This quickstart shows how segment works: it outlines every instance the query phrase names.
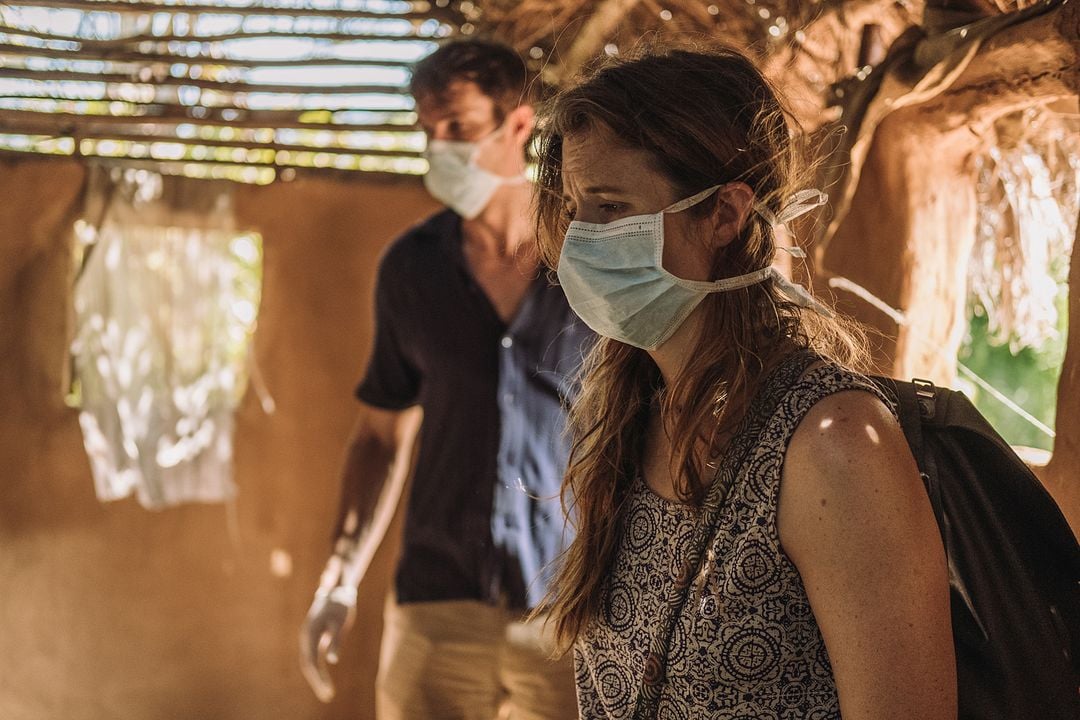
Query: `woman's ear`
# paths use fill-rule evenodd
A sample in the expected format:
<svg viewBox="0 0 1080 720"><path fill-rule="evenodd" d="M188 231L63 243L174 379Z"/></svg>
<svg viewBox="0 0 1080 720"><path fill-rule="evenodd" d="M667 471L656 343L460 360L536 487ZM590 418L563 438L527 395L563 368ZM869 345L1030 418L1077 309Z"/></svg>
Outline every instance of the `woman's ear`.
<svg viewBox="0 0 1080 720"><path fill-rule="evenodd" d="M713 235L720 247L724 247L737 237L743 228L752 209L754 198L754 193L748 185L742 182L731 182L723 185L719 188L713 198L713 211L712 215Z"/></svg>

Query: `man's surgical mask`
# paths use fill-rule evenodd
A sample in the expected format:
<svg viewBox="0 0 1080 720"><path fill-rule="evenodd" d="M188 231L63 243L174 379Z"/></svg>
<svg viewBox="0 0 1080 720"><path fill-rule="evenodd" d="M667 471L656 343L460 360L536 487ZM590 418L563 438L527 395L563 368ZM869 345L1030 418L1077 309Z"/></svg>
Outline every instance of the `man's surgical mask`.
<svg viewBox="0 0 1080 720"><path fill-rule="evenodd" d="M721 186L714 186L653 214L633 216L602 224L574 221L570 223L562 248L557 273L570 306L581 319L598 334L642 349L653 350L667 341L708 294L744 288L771 278L782 292L798 305L829 313L802 286L792 283L773 265L751 273L710 282L688 280L674 276L663 267L664 233L664 215L684 211L711 196ZM817 190L799 192L776 217L762 205L754 209L777 227L825 202L828 198Z"/></svg>
<svg viewBox="0 0 1080 720"><path fill-rule="evenodd" d="M524 177L504 177L477 166L477 155L485 144L503 132L502 127L477 142L443 140L437 139L428 141L425 155L430 167L424 178L425 187L432 196L452 209L467 220L478 216L488 204L495 193L502 185L524 182Z"/></svg>

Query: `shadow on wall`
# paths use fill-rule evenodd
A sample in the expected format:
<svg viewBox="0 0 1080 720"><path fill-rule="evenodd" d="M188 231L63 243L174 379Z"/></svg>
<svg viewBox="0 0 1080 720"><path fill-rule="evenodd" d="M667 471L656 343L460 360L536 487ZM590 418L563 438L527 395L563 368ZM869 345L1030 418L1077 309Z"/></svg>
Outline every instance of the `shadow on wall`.
<svg viewBox="0 0 1080 720"><path fill-rule="evenodd" d="M7 720L130 720L310 718L371 718L381 610L395 547L385 547L361 593L357 619L337 670L339 697L330 706L319 705L298 673L297 633L327 554L338 495L338 466L357 409L350 395L369 351L372 282L379 252L397 233L435 208L416 180L302 179L292 183L236 189L237 226L262 232L265 252L263 301L255 341L256 358L277 404L276 414L267 417L250 391L237 414L236 471L239 496L235 506L186 506L156 513L141 509L132 499L103 506L96 500L75 411L64 407L61 388L71 268L65 225L73 221L85 172L74 162L37 159L0 165L0 303L0 398L0 648L0 718Z"/></svg>

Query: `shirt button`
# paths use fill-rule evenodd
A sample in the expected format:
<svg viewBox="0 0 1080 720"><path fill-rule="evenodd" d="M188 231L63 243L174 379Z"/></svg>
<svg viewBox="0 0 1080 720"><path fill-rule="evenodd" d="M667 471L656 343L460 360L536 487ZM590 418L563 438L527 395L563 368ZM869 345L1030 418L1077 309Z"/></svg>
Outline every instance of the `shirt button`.
<svg viewBox="0 0 1080 720"><path fill-rule="evenodd" d="M513 339L508 335L502 337L501 342L502 347L508 349L512 347L513 343Z"/></svg>
<svg viewBox="0 0 1080 720"><path fill-rule="evenodd" d="M503 396L504 402L508 404L512 404L514 400L514 394L510 392L506 392Z"/></svg>

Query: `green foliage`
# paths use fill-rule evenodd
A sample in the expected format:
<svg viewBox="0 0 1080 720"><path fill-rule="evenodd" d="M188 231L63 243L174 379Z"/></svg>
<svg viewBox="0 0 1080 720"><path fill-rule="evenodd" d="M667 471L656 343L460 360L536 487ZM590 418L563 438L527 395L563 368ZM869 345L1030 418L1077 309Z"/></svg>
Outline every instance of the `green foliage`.
<svg viewBox="0 0 1080 720"><path fill-rule="evenodd" d="M970 313L969 331L959 354L959 362L1050 428L1054 428L1058 382L1067 340L1067 291L1064 285L1057 299L1059 317L1057 335L1038 348L1026 347L1014 353L1008 343L993 339L989 333L987 313L981 305L975 304ZM1053 450L1053 439L973 382L969 386L960 375L958 384L972 399L975 405L1010 444Z"/></svg>

